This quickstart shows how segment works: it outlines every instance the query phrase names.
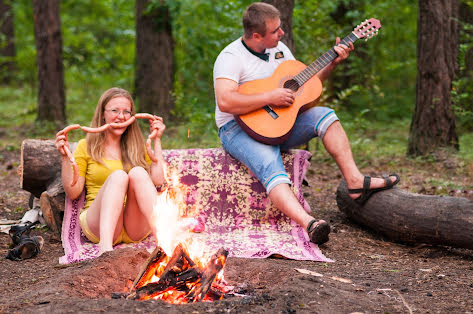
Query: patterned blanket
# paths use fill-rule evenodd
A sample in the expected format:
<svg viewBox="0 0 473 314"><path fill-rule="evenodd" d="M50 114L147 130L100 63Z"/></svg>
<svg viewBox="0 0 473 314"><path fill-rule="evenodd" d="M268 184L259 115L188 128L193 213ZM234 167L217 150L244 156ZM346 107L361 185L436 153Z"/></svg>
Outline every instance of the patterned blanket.
<svg viewBox="0 0 473 314"><path fill-rule="evenodd" d="M163 153L168 166L167 173L178 173L178 184L170 183L170 187L180 191L182 202L179 210L181 215L196 218L206 226L202 233L192 233L192 241L199 241L212 253L223 247L229 251L229 256L251 258L264 258L275 255L298 260L331 261L323 255L317 246L310 242L306 233L303 229L273 206L268 198L264 188L248 169L220 148L194 149L166 150ZM84 194L77 199L71 200L66 198L66 206L62 229L62 239L65 255L58 259L62 265L96 257L98 253L98 246L89 242L82 234L79 222L79 214L84 204ZM309 213L310 209L302 194L301 185L309 164L310 153L303 150L292 150L282 156L287 171L293 184L293 189L299 201ZM152 235L140 243L116 245L115 249L125 247L147 248L151 252L156 246L156 241Z"/></svg>

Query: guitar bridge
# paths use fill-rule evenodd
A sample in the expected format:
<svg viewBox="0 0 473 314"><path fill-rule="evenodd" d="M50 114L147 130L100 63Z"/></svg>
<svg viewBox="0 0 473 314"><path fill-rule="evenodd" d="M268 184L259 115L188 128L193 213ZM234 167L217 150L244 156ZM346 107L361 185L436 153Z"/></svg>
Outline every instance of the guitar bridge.
<svg viewBox="0 0 473 314"><path fill-rule="evenodd" d="M270 115L273 119L276 119L280 116L268 105L267 105L263 107Z"/></svg>

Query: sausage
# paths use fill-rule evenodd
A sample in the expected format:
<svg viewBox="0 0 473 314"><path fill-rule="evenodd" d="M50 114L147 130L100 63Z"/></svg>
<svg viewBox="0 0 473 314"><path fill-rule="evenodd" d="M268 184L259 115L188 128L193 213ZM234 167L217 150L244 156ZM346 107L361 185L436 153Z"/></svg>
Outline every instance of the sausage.
<svg viewBox="0 0 473 314"><path fill-rule="evenodd" d="M155 117L153 115L146 113L137 113L136 115L135 113L135 118L138 119L144 119L155 120Z"/></svg>
<svg viewBox="0 0 473 314"><path fill-rule="evenodd" d="M153 162L157 162L158 161L154 154L153 150L151 148L151 140L149 137L146 142L146 147L148 155Z"/></svg>
<svg viewBox="0 0 473 314"><path fill-rule="evenodd" d="M64 149L68 157L73 168L73 178L71 184L71 186L74 186L76 183L78 179L78 167L76 162L73 156L68 147L64 146Z"/></svg>
<svg viewBox="0 0 473 314"><path fill-rule="evenodd" d="M133 115L131 118L121 123L110 123L110 126L113 128L123 128L127 127L132 124L135 120L135 118Z"/></svg>
<svg viewBox="0 0 473 314"><path fill-rule="evenodd" d="M86 132L89 133L98 133L102 132L106 130L110 127L110 124L105 124L100 127L94 128L90 127L86 127L82 126L81 129Z"/></svg>
<svg viewBox="0 0 473 314"><path fill-rule="evenodd" d="M61 134L66 134L70 131L81 128L82 127L78 124L72 124L74 125L70 125L66 127L62 130L57 133L56 136L56 137Z"/></svg>

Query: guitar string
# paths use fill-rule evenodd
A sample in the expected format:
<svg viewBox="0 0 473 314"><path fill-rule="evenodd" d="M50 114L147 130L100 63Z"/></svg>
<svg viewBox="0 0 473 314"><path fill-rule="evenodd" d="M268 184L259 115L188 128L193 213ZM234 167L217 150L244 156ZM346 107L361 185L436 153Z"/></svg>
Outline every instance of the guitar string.
<svg viewBox="0 0 473 314"><path fill-rule="evenodd" d="M294 79L299 85L299 87L301 86L330 62L338 56L338 55L332 47L330 50L325 53L302 71L295 76ZM352 33L339 42L346 45L350 42L354 42L359 38Z"/></svg>

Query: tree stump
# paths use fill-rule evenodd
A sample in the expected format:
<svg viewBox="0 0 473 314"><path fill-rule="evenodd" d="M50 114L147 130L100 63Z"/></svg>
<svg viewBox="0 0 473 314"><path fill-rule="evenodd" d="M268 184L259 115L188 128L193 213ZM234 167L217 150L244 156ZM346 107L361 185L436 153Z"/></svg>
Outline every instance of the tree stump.
<svg viewBox="0 0 473 314"><path fill-rule="evenodd" d="M45 140L27 139L22 142L20 164L18 171L20 178L20 187L40 199L40 205L43 216L49 228L54 232L60 236L62 227L62 219L64 214L65 202L65 193L62 185L61 176L61 157L54 144L54 140ZM70 143L71 150L75 149L76 143Z"/></svg>
<svg viewBox="0 0 473 314"><path fill-rule="evenodd" d="M339 209L351 219L360 224L380 233L395 242L414 243L423 243L473 249L473 202L465 198L442 196L423 195L412 193L395 188L375 193L362 207L349 197L346 183L343 179L336 192L336 199Z"/></svg>

